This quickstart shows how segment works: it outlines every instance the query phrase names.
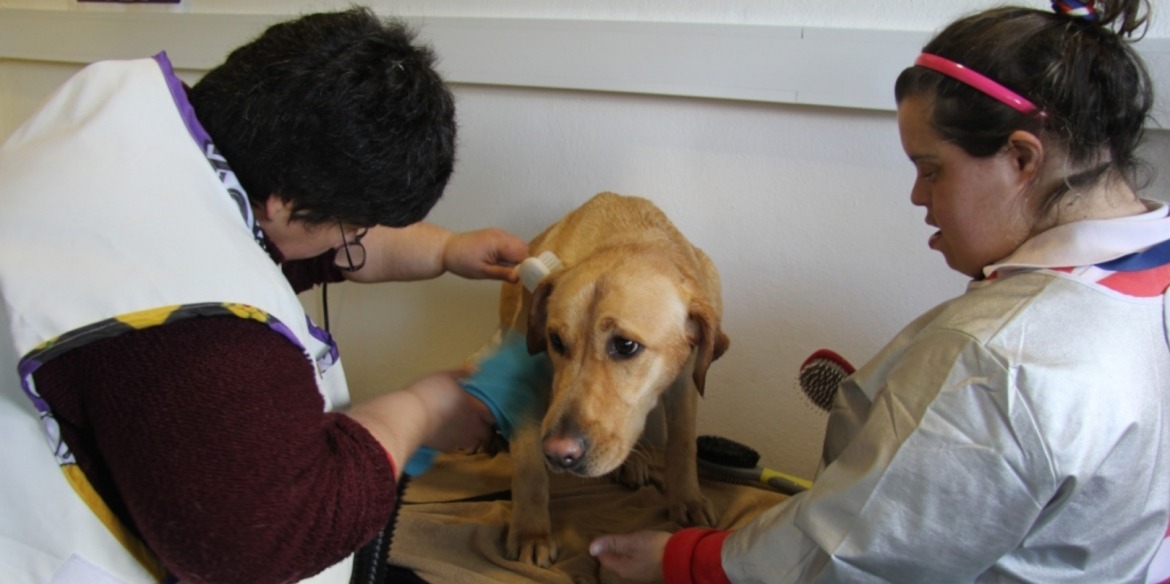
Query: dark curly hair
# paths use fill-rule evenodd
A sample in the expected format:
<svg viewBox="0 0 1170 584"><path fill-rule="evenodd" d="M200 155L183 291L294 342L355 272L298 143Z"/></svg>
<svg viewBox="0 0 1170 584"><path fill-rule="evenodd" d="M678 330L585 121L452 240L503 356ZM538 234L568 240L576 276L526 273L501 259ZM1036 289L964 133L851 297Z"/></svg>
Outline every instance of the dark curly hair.
<svg viewBox="0 0 1170 584"><path fill-rule="evenodd" d="M440 197L454 168L456 128L454 98L434 67L435 57L430 48L414 44L415 34L400 21L379 19L369 8L356 7L345 11L313 14L271 26L256 39L234 50L223 63L209 72L188 91L197 116L238 177L253 204L262 204L273 193L293 203L294 216L312 223L339 221L362 226L405 226L422 220Z"/></svg>
<svg viewBox="0 0 1170 584"><path fill-rule="evenodd" d="M935 36L922 50L964 65L995 80L1035 103L1043 115L1023 114L961 82L917 65L904 70L895 83L895 97L899 103L909 95L933 96L932 127L972 156L988 157L1002 150L1013 130L1027 130L1055 143L1065 152L1074 171L1055 192L1048 193L1040 203L1041 213L1050 209L1072 188L1095 183L1113 169L1133 184L1145 165L1135 156L1153 103L1152 85L1143 62L1130 45L1130 39L1143 35L1149 14L1148 0L1098 0L1096 21L1046 11L1015 7L994 8L960 19Z"/></svg>

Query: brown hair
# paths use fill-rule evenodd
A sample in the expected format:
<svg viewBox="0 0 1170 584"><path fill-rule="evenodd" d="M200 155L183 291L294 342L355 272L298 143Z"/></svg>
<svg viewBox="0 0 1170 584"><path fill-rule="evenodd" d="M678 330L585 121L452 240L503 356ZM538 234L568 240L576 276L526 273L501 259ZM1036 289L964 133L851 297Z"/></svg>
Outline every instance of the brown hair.
<svg viewBox="0 0 1170 584"><path fill-rule="evenodd" d="M1136 155L1154 98L1147 69L1130 44L1143 36L1150 11L1148 0L1098 0L1095 20L1027 8L1007 7L990 9L957 20L935 36L922 51L958 62L995 80L1035 103L1043 114L1022 114L958 81L922 67L907 67L896 80L895 97L899 103L910 94L933 97L932 127L972 156L987 157L1001 151L1012 131L1027 130L1057 144L1066 153L1074 171L1057 190L1047 195L1040 208L1047 211L1071 188L1094 183L1112 168L1134 184L1143 165Z"/></svg>

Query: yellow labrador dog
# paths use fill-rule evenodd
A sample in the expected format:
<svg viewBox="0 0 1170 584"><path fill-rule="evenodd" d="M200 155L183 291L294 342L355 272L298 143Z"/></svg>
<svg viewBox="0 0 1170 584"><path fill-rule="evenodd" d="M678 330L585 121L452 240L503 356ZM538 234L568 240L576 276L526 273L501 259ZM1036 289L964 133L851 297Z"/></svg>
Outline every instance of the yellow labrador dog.
<svg viewBox="0 0 1170 584"><path fill-rule="evenodd" d="M660 210L646 199L602 192L537 236L529 246L533 255L552 250L565 266L543 279L530 295L518 284L505 284L501 296L501 325L527 334L529 353L548 352L554 373L543 419L520 420L509 447L514 462L513 505L505 552L512 558L547 568L556 557L557 547L551 536L547 468L589 478L610 474L625 485L640 486L653 482L650 462L643 456L630 456L643 432L649 414L661 400L666 420L665 465L660 480L673 520L683 525L714 525L716 518L712 507L699 488L696 465L696 409L709 365L725 351L730 341L721 329L721 287L717 270L704 252L689 243Z"/></svg>

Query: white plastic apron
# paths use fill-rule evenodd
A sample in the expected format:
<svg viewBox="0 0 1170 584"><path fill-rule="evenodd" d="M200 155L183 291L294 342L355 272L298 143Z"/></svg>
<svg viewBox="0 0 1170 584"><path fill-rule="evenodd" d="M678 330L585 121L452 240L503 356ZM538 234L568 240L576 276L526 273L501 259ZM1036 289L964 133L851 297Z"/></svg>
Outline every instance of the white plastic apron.
<svg viewBox="0 0 1170 584"><path fill-rule="evenodd" d="M327 410L348 405L344 374L329 336L313 327L283 274L257 242L247 200L193 116L164 54L153 59L98 63L87 67L54 93L46 104L0 148L0 320L12 333L0 339L0 464L6 478L0 485L0 575L28 582L156 582L163 574L152 554L123 529L90 487L56 432L49 408L37 396L31 376L39 364L72 347L139 327L164 326L168 319L225 314L262 321L302 348L314 366ZM316 582L349 582L352 556L312 580Z"/></svg>

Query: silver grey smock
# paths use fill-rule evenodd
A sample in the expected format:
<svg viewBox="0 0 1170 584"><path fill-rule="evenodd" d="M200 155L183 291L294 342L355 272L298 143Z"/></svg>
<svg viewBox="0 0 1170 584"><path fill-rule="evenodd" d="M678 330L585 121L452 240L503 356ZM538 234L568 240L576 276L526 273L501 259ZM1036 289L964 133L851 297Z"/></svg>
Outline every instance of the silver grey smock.
<svg viewBox="0 0 1170 584"><path fill-rule="evenodd" d="M881 582L937 584L951 582L1145 582L1147 569L1170 524L1170 356L1167 339L1165 289L1143 296L1110 288L1107 272L1092 266L1170 239L1170 223L1163 205L1148 202L1151 212L1134 218L1069 224L1030 240L1002 264L988 269L989 278L971 283L966 293L920 316L841 386L827 428L823 468L812 489L769 511L727 539L721 552L724 570L733 582Z"/></svg>

